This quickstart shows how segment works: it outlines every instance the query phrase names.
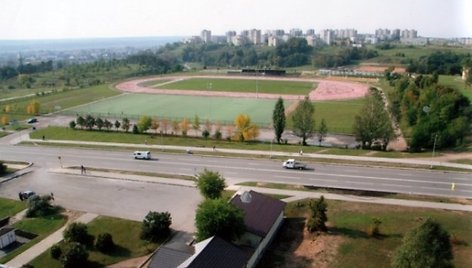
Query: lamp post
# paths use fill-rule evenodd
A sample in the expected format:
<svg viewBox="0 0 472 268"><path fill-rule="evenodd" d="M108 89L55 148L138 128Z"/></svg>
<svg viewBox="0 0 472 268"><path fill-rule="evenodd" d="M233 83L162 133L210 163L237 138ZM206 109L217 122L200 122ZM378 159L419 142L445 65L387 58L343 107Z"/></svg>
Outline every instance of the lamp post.
<svg viewBox="0 0 472 268"><path fill-rule="evenodd" d="M432 170L433 166L433 161L435 153L435 148L438 135L436 132L433 145L432 158L431 167L430 167Z"/></svg>

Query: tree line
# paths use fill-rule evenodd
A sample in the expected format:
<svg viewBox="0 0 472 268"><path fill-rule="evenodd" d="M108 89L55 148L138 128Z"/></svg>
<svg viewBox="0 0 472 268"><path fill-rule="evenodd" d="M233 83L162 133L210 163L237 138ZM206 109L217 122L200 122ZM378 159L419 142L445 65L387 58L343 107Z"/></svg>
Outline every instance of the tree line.
<svg viewBox="0 0 472 268"><path fill-rule="evenodd" d="M387 79L394 88L389 97L391 102L391 113L400 124L404 126L409 137L409 145L411 151L418 151L424 148L435 148L453 147L462 144L466 136L470 134L470 127L472 120L472 108L470 104L470 100L459 91L450 87L438 84L437 74L432 76L426 75L409 76L407 75L387 75Z"/></svg>
<svg viewBox="0 0 472 268"><path fill-rule="evenodd" d="M470 62L472 58L470 53L464 54L460 54L450 51L445 52L437 51L426 56L422 56L416 60L410 59L407 67L406 71L411 73L432 74L436 73L446 75L454 75L461 74L463 66Z"/></svg>

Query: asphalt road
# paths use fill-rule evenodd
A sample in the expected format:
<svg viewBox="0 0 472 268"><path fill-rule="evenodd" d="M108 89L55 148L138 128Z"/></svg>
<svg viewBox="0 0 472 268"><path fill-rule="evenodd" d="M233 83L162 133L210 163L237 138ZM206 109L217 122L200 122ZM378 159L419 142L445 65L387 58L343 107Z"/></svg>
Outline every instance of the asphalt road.
<svg viewBox="0 0 472 268"><path fill-rule="evenodd" d="M89 167L94 167L175 174L194 175L205 168L218 171L224 176L229 184L245 181L260 181L309 185L324 187L331 187L405 193L472 198L472 174L452 172L391 168L380 168L322 164L309 164L309 170L302 171L282 169L280 160L249 159L218 157L205 157L196 155L174 154L165 154L153 155L153 160L133 160L131 151L111 151L54 147L14 146L0 146L0 158L6 160L20 160L34 162L37 167L53 168L61 166L82 165ZM455 191L451 190L451 183L455 183ZM57 157L61 155L61 162Z"/></svg>

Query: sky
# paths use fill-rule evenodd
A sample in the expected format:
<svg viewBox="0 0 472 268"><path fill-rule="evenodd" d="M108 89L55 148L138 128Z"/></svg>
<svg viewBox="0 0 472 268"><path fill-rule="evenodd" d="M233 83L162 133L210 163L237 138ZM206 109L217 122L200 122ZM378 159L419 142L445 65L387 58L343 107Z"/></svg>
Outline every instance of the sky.
<svg viewBox="0 0 472 268"><path fill-rule="evenodd" d="M324 29L336 29L355 28L360 33L374 33L376 28L418 29L418 35L428 37L472 37L472 0L309 0L184 0L0 0L0 40L45 39L155 36L184 36L199 35L202 29L211 30L213 35L222 35L229 30L241 31L247 29L283 29L287 31L292 28L313 29L318 32Z"/></svg>

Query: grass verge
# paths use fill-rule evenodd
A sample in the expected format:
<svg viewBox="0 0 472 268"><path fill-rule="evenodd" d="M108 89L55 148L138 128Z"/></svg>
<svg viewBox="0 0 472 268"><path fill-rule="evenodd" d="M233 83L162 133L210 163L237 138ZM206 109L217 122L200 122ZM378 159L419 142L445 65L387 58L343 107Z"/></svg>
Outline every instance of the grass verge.
<svg viewBox="0 0 472 268"><path fill-rule="evenodd" d="M14 250L1 259L0 258L0 263L5 263L22 253L36 244L60 228L66 223L67 217L59 214L49 216L33 218L26 218L14 224L13 227L32 233L39 235L29 242L25 244Z"/></svg>
<svg viewBox="0 0 472 268"><path fill-rule="evenodd" d="M455 267L468 267L472 261L472 213L431 209L413 208L328 200L328 226L329 230L327 234L318 236L304 232L305 219L309 213L309 201L292 202L288 204L285 211L287 219L273 243L260 262L260 267L287 267L302 263L304 267L311 267L313 263L323 258L323 267L389 267L396 248L401 244L401 240L406 232L419 225L427 218L432 218L438 221L450 234L453 247ZM380 236L373 237L368 234L374 217L379 218L382 222L380 226ZM328 243L332 237L338 239L337 245ZM323 253L333 251L335 256L328 256Z"/></svg>
<svg viewBox="0 0 472 268"><path fill-rule="evenodd" d="M346 195L352 195L372 197L378 197L396 199L412 200L421 201L459 204L470 205L472 204L472 200L466 199L453 198L432 196L418 195L413 195L398 193L379 192L362 190L356 190L344 189L321 187L314 187L305 185L291 184L272 183L262 182L255 182L251 181L249 182L245 182L239 183L236 185L247 186L268 188L277 189L287 190L302 191L307 191L321 193L328 193Z"/></svg>
<svg viewBox="0 0 472 268"><path fill-rule="evenodd" d="M1 219L8 216L12 216L25 209L26 209L26 204L27 203L14 200L4 198L0 198L0 219Z"/></svg>
<svg viewBox="0 0 472 268"><path fill-rule="evenodd" d="M112 252L105 254L93 249L89 250L89 265L86 267L102 267L116 263L124 260L143 256L152 252L157 248L158 243L150 243L140 239L141 223L134 221L110 217L100 216L88 224L88 232L96 237L100 234L107 232L111 234L116 247ZM62 267L59 261L51 258L49 249L31 262L36 267L58 268Z"/></svg>

